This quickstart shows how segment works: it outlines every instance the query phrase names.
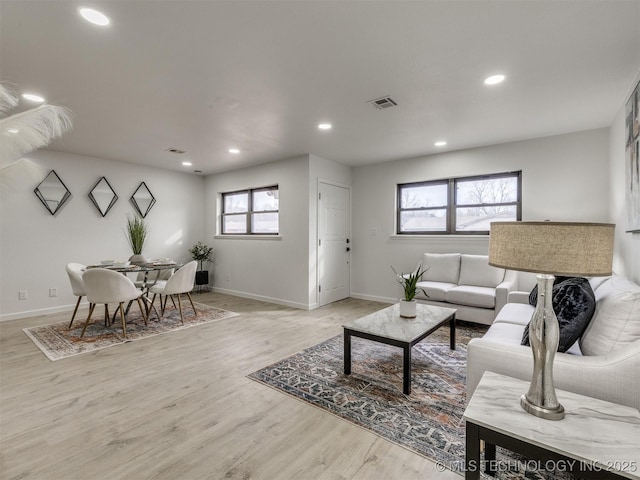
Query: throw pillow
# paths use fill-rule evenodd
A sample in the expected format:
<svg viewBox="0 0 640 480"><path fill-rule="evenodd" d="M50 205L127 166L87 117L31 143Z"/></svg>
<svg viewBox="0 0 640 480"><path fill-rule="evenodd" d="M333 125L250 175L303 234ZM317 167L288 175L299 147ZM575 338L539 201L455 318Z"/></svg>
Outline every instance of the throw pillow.
<svg viewBox="0 0 640 480"><path fill-rule="evenodd" d="M598 299L594 316L588 327L580 338L580 346L584 355L606 355L622 347L640 340L640 286L623 277L619 276L612 278L598 289Z"/></svg>
<svg viewBox="0 0 640 480"><path fill-rule="evenodd" d="M560 334L558 352L566 352L580 337L587 327L594 313L596 304L595 295L587 279L580 277L555 277L552 295L552 304L559 324ZM531 305L537 305L538 290L536 285L530 294L529 301ZM523 332L522 345L529 345L529 324Z"/></svg>

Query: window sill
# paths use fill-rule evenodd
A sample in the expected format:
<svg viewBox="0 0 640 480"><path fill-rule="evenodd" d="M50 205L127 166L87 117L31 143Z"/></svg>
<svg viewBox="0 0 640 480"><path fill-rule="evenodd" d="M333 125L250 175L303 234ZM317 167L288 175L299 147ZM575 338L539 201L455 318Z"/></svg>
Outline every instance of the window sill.
<svg viewBox="0 0 640 480"><path fill-rule="evenodd" d="M282 240L282 235L214 235L213 239L220 240Z"/></svg>
<svg viewBox="0 0 640 480"><path fill-rule="evenodd" d="M399 235L395 234L389 236L390 240L411 241L420 241L424 242L444 240L448 242L453 241L466 241L470 240L475 241L484 240L488 241L490 235L466 234L461 234L457 235L451 234L415 235Z"/></svg>

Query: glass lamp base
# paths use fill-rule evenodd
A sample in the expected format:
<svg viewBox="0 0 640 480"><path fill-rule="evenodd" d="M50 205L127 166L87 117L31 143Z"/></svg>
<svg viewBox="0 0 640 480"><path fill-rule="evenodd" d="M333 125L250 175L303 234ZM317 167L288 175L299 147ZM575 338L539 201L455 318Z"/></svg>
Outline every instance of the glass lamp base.
<svg viewBox="0 0 640 480"><path fill-rule="evenodd" d="M534 404L528 399L526 395L522 395L520 401L521 407L530 414L544 419L551 420L562 420L565 416L565 412L563 407L560 403L554 408L547 408L539 406Z"/></svg>

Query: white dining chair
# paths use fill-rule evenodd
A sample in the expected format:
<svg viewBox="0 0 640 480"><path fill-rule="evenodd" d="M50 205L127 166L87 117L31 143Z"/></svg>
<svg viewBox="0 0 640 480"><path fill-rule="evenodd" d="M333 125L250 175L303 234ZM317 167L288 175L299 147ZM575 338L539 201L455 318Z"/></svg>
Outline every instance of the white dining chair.
<svg viewBox="0 0 640 480"><path fill-rule="evenodd" d="M191 297L190 293L193 288L197 266L197 261L191 261L175 272L166 282L160 282L150 287L149 292L154 293L150 303L153 304L157 295L160 295L161 313L163 316L167 298L176 296L182 324L184 324L184 318L180 294L186 294L191 304L195 316L198 315ZM162 296L165 296L164 305L162 301Z"/></svg>
<svg viewBox="0 0 640 480"><path fill-rule="evenodd" d="M152 271L150 272L139 272L136 277L134 283L136 287L141 289L145 289L149 286L153 285L160 284L164 285L174 272L176 270L172 268L167 268L165 269Z"/></svg>
<svg viewBox="0 0 640 480"><path fill-rule="evenodd" d="M86 295L84 283L82 277L83 270L87 267L85 265L78 263L68 263L66 266L66 270L72 289L73 295L78 297L69 326L69 330L71 328L81 301L82 297Z"/></svg>
<svg viewBox="0 0 640 480"><path fill-rule="evenodd" d="M136 288L132 281L123 274L110 270L102 268L96 268L85 271L82 276L85 288L87 298L90 303L90 308L89 313L80 337L84 335L96 305L101 304L117 303L120 311L123 334L126 339L127 336L125 314L125 303L136 300L146 326L147 320L146 309L143 308L141 301L142 292Z"/></svg>

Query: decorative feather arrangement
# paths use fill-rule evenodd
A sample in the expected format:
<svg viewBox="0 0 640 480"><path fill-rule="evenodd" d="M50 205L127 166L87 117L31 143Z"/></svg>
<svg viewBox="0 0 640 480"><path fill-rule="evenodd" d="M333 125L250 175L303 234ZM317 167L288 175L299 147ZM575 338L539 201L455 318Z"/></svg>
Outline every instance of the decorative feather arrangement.
<svg viewBox="0 0 640 480"><path fill-rule="evenodd" d="M9 89L4 86L0 84L0 114L3 114L13 108L18 104L18 98L16 94Z"/></svg>
<svg viewBox="0 0 640 480"><path fill-rule="evenodd" d="M17 96L4 86L0 84L0 113L3 117L0 121L0 160L3 168L23 157L27 153L47 145L54 139L71 130L72 126L71 113L67 108L53 105L42 105L36 108L5 117L6 112L15 107L18 102Z"/></svg>

